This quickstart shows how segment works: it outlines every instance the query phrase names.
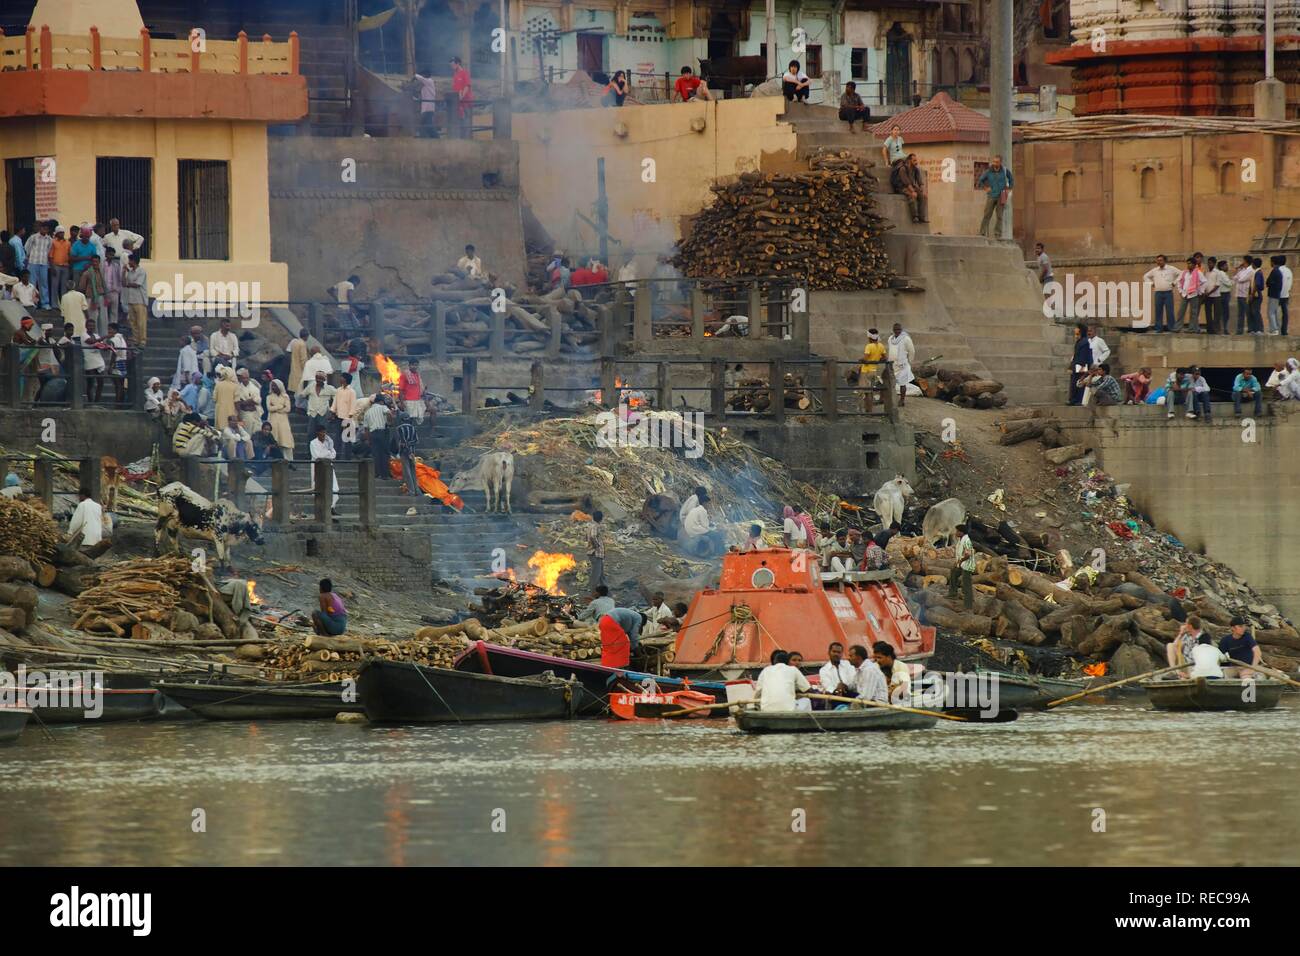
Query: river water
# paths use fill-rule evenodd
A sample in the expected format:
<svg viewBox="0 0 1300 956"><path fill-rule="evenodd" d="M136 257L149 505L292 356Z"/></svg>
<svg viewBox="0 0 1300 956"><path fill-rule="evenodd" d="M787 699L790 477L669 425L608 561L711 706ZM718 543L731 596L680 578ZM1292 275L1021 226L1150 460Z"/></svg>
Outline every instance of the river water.
<svg viewBox="0 0 1300 956"><path fill-rule="evenodd" d="M1056 713L1026 715L1014 723L980 726L945 723L925 731L757 737L742 734L728 721L618 723L600 720L531 724L395 727L309 722L215 723L196 721L28 728L18 742L0 749L0 863L81 865L788 864L1295 865L1300 857L1300 703L1287 698L1280 709L1262 714L1154 714L1141 703L1068 705ZM194 832L197 809L204 811L206 832Z"/></svg>

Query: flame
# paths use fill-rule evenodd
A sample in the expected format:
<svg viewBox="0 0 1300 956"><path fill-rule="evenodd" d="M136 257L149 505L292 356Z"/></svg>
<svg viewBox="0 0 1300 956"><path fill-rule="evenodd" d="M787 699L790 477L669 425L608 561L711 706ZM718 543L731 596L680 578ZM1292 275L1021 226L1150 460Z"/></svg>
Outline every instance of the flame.
<svg viewBox="0 0 1300 956"><path fill-rule="evenodd" d="M1085 665L1081 668L1084 675L1091 677L1099 677L1104 676L1107 672L1107 665L1104 661L1092 664Z"/></svg>
<svg viewBox="0 0 1300 956"><path fill-rule="evenodd" d="M517 578L513 568L507 568L506 570L499 572L493 572L491 576L501 579L510 583L517 583Z"/></svg>
<svg viewBox="0 0 1300 956"><path fill-rule="evenodd" d="M263 603L261 598L257 594L255 588L255 581L251 579L247 581L247 594L248 602L252 607Z"/></svg>
<svg viewBox="0 0 1300 956"><path fill-rule="evenodd" d="M713 337L713 333L709 331L705 330L707 331L704 331L704 337Z"/></svg>
<svg viewBox="0 0 1300 956"><path fill-rule="evenodd" d="M575 557L569 553L549 553L539 550L534 552L527 562L529 567L534 569L533 583L549 592L562 595L564 591L556 586L560 575L576 566Z"/></svg>
<svg viewBox="0 0 1300 956"><path fill-rule="evenodd" d="M382 353L377 353L373 356L375 365L381 376L384 386L396 388L400 379L400 370L397 363Z"/></svg>

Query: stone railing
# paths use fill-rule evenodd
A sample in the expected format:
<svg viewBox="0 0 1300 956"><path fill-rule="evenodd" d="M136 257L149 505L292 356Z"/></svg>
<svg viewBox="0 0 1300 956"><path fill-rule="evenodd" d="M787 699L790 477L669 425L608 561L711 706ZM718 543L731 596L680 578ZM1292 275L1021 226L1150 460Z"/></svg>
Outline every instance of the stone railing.
<svg viewBox="0 0 1300 956"><path fill-rule="evenodd" d="M47 70L128 71L166 73L211 73L237 75L297 75L299 71L299 39L296 32L291 32L287 42L274 42L268 34L259 41L251 41L242 30L236 40L211 40L199 35L183 39L153 39L146 28L135 38L102 37L95 26L85 35L53 34L47 26L29 26L24 35L7 37L0 30L0 71Z"/></svg>

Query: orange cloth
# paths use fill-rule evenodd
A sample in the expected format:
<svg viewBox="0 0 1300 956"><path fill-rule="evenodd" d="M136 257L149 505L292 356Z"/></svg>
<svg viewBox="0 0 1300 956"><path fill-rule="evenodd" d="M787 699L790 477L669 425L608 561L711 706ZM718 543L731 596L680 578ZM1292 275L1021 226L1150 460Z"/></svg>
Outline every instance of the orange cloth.
<svg viewBox="0 0 1300 956"><path fill-rule="evenodd" d="M451 492L446 484L441 481L439 471L417 460L415 464L417 480L421 491L430 496L459 511L463 509L463 500L457 495ZM390 476L399 481L404 480L402 463L400 457L394 456L389 459Z"/></svg>
<svg viewBox="0 0 1300 956"><path fill-rule="evenodd" d="M601 664L608 667L621 668L627 667L630 661L630 640L627 634L613 617L604 614L599 621L599 629L602 649Z"/></svg>

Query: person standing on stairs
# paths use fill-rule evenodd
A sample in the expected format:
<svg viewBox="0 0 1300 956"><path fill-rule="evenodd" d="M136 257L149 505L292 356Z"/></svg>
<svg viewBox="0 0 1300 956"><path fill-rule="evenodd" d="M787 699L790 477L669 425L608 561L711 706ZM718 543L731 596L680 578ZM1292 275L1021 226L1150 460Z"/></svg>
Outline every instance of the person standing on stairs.
<svg viewBox="0 0 1300 956"><path fill-rule="evenodd" d="M1111 354L1111 350L1105 341L1099 336L1097 326L1088 326L1088 342L1092 358L1090 366L1099 366L1107 362Z"/></svg>
<svg viewBox="0 0 1300 956"><path fill-rule="evenodd" d="M864 413L874 412L874 390L879 383L880 369L879 363L887 358L887 349L880 341L879 333L874 327L868 330L868 340L864 348L862 362L858 370L858 383L863 392L862 399Z"/></svg>
<svg viewBox="0 0 1300 956"><path fill-rule="evenodd" d="M408 496L415 497L423 496L419 486L415 460L415 450L417 442L417 433L409 413L402 413L399 418L399 424L396 431L396 449L402 464L403 480L406 486ZM415 514L414 507L408 509L407 515Z"/></svg>
<svg viewBox="0 0 1300 956"><path fill-rule="evenodd" d="M1035 245L1035 255L1039 273L1040 285L1044 286L1053 281L1053 277L1051 260L1046 253L1044 244L1038 241Z"/></svg>
<svg viewBox="0 0 1300 956"><path fill-rule="evenodd" d="M888 355L893 367L895 377L899 390L899 407L905 404L907 385L914 381L912 366L915 356L914 344L909 334L905 332L900 323L894 323L893 332L888 341Z"/></svg>
<svg viewBox="0 0 1300 956"><path fill-rule="evenodd" d="M980 236L1001 240L1003 236L1005 210L1010 201L1014 180L1010 169L1003 166L1003 158L999 155L994 155L991 160L991 165L985 169L977 181L977 187L983 187L987 194L984 212L980 227ZM990 236L988 229L990 222L995 217L994 233Z"/></svg>
<svg viewBox="0 0 1300 956"><path fill-rule="evenodd" d="M871 118L869 110L856 90L856 84L851 81L846 83L840 100L838 116L840 120L848 122L850 134L854 133L854 123L861 121L865 133L867 123Z"/></svg>
<svg viewBox="0 0 1300 956"><path fill-rule="evenodd" d="M1082 378L1087 374L1093 363L1091 346L1089 342L1089 328L1083 323L1077 323L1075 329L1075 337L1073 354L1070 368L1068 401L1070 405L1081 405L1083 396Z"/></svg>
<svg viewBox="0 0 1300 956"><path fill-rule="evenodd" d="M1165 255L1156 255L1156 266L1144 274L1143 281L1152 283L1153 293L1153 305L1155 313L1153 331L1158 333L1174 331L1174 287L1178 277L1178 270L1168 264Z"/></svg>

